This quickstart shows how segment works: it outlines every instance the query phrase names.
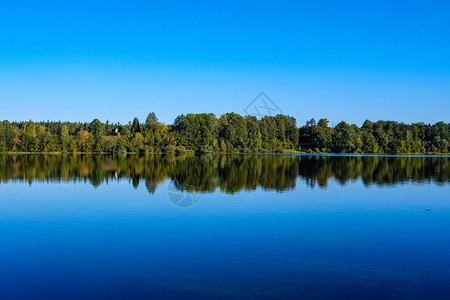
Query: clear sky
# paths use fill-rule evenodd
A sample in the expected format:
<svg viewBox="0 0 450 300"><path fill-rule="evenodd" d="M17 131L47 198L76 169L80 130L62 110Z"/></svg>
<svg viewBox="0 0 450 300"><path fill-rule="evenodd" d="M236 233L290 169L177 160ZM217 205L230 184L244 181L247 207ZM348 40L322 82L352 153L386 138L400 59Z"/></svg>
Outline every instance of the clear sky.
<svg viewBox="0 0 450 300"><path fill-rule="evenodd" d="M217 115L232 111L243 114L246 106L263 90L285 113L296 117L300 125L313 116L317 120L325 116L335 125L342 120L360 125L366 119L434 123L438 121L450 122L450 1L283 1L233 1L134 1L130 0L86 1L40 1L0 0L0 120L53 120L90 121L94 118L125 123L137 116L142 122L151 110L164 122L170 123L181 113L213 112Z"/></svg>

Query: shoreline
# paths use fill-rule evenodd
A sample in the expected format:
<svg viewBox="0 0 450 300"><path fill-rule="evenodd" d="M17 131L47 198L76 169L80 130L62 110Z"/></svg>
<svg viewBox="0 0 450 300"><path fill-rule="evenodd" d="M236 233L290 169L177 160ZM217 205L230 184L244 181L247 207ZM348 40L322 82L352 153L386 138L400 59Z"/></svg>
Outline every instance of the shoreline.
<svg viewBox="0 0 450 300"><path fill-rule="evenodd" d="M13 155L129 155L173 155L177 156L182 155L290 155L309 156L307 155L316 156L359 156L390 157L400 157L404 156L411 157L418 157L423 156L428 157L432 156L441 157L450 157L450 153L382 153L378 154L372 153L335 153L331 152L321 153L311 152L313 153L304 152L270 153L253 152L249 153L218 152L200 153L192 151L188 151L184 153L149 152L124 152L120 153L114 152L20 152L9 151L5 152L0 152L0 154Z"/></svg>

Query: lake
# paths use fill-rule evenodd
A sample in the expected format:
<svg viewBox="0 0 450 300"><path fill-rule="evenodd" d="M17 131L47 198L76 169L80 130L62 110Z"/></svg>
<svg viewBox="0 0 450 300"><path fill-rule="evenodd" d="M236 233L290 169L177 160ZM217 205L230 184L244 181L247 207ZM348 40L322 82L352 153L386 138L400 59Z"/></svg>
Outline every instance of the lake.
<svg viewBox="0 0 450 300"><path fill-rule="evenodd" d="M446 299L450 299L450 156L414 156L266 155L141 156L77 155L0 155L0 299Z"/></svg>

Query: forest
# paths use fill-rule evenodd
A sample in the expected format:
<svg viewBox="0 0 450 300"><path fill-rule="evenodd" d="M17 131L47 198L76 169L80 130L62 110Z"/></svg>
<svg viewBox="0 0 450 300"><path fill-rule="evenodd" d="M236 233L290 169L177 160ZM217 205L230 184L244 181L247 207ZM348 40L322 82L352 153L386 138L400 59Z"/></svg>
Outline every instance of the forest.
<svg viewBox="0 0 450 300"><path fill-rule="evenodd" d="M450 124L443 122L432 124L419 123L407 124L394 121L382 121L372 122L367 120L360 126L343 121L332 128L325 117L316 122L313 118L302 126L298 126L295 118L287 115L267 116L260 119L254 116L242 116L236 113L226 113L219 117L209 113L179 115L170 126L160 122L152 111L143 123L136 118L127 124L103 122L95 118L91 123L51 121L34 122L30 121L12 122L5 120L0 123L0 152L49 152L72 153L195 153L368 153L377 154L450 153Z"/></svg>

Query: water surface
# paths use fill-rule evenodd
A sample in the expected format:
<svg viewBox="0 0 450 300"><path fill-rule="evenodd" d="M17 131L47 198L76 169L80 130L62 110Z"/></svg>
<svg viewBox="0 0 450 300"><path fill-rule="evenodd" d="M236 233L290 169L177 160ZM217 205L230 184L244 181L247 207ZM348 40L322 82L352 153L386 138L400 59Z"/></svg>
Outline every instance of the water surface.
<svg viewBox="0 0 450 300"><path fill-rule="evenodd" d="M171 299L175 298L196 299L274 299L449 299L447 286L450 281L450 200L449 193L450 157L298 156L286 155L122 156L0 155L0 299Z"/></svg>

